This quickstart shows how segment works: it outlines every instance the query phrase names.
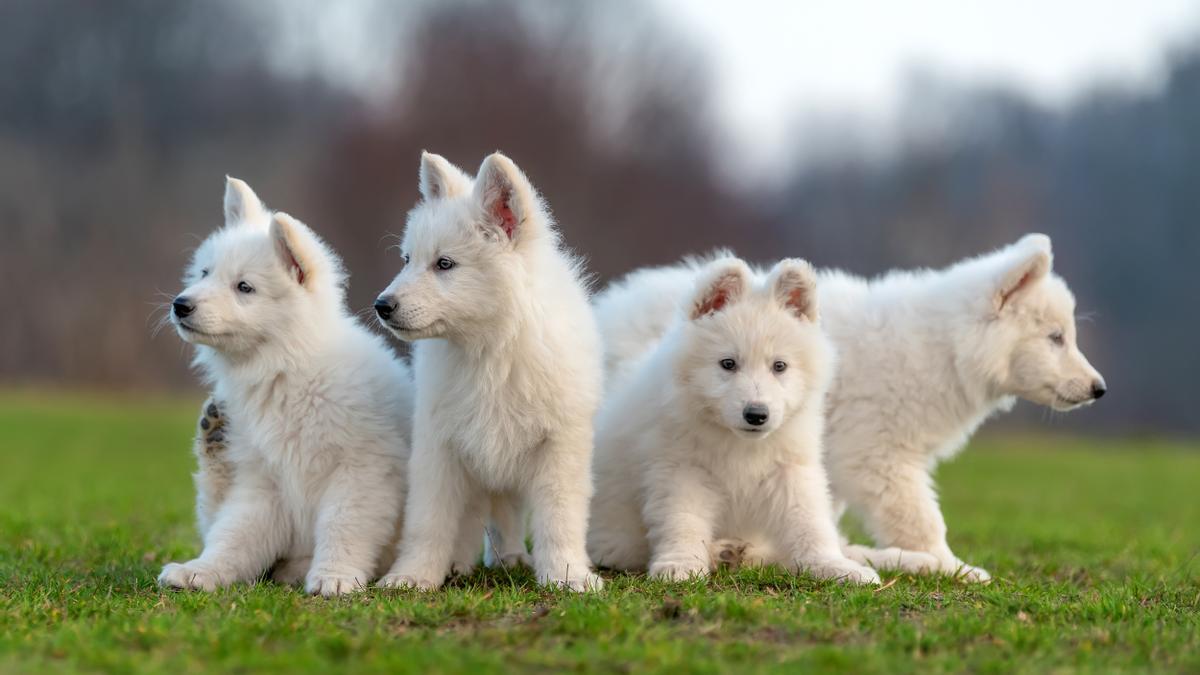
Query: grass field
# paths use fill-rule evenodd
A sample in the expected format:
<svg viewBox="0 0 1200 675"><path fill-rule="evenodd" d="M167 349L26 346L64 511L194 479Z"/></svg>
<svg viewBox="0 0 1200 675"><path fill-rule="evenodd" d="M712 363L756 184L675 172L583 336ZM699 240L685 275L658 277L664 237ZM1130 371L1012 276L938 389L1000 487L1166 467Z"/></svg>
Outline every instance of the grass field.
<svg viewBox="0 0 1200 675"><path fill-rule="evenodd" d="M696 671L851 670L858 672L1200 670L1200 447L1149 441L1036 438L984 438L938 474L955 550L999 577L988 586L969 586L938 578L884 577L894 583L882 589L847 588L769 571L744 571L703 582L666 585L631 576L614 576L602 594L576 596L539 590L527 574L479 573L434 594L372 590L358 597L326 601L267 584L204 595L159 591L153 581L164 561L189 559L197 550L192 526L189 441L198 401L113 399L41 394L0 394L0 670L161 672L274 670L286 672L472 670Z"/></svg>

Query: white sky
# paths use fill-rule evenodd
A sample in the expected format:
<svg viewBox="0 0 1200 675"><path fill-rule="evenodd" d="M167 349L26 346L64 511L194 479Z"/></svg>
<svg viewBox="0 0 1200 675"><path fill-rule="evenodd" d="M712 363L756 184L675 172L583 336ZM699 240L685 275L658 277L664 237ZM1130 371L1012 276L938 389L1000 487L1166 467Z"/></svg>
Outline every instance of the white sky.
<svg viewBox="0 0 1200 675"><path fill-rule="evenodd" d="M755 163L780 160L772 154L800 116L834 118L843 114L885 125L895 112L905 76L916 66L957 80L1014 83L1048 103L1060 104L1097 81L1120 81L1139 86L1155 84L1166 48L1190 36L1200 35L1200 2L1193 0L799 0L658 0L666 18L709 49L718 80L719 114L728 127L728 143L757 158Z"/></svg>

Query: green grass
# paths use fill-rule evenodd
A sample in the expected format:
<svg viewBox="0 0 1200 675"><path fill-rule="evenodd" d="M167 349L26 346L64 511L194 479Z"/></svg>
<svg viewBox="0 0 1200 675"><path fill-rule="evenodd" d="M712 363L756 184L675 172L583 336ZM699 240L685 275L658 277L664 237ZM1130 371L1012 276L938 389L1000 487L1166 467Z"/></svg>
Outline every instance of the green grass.
<svg viewBox="0 0 1200 675"><path fill-rule="evenodd" d="M187 559L197 551L192 525L189 441L198 401L126 399L40 394L0 394L0 671L279 671L296 672L502 669L679 671L852 670L858 672L1200 670L1200 454L1197 447L1163 442L1032 437L982 439L939 473L954 550L998 576L989 586L970 586L939 578L886 577L896 583L880 590L841 587L767 570L722 574L707 582L665 585L634 576L615 576L600 594L580 596L538 590L528 574L480 573L433 594L373 590L352 599L320 600L267 584L210 594L161 592L153 583L163 561Z"/></svg>

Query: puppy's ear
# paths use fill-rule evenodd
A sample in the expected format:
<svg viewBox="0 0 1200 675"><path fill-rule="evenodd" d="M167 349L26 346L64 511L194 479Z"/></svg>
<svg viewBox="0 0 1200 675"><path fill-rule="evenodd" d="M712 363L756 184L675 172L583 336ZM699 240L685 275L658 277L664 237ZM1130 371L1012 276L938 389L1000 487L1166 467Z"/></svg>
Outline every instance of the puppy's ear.
<svg viewBox="0 0 1200 675"><path fill-rule="evenodd" d="M458 196L467 192L471 185L471 179L463 171L440 155L423 151L419 175L419 187L422 197L427 201Z"/></svg>
<svg viewBox="0 0 1200 675"><path fill-rule="evenodd" d="M224 197L224 207L225 225L230 226L242 223L251 223L264 220L267 212L262 203L247 183L237 178L226 176L226 185Z"/></svg>
<svg viewBox="0 0 1200 675"><path fill-rule="evenodd" d="M746 263L736 258L728 258L715 261L703 268L698 278L695 292L689 308L689 318L695 320L721 311L746 295L750 286L752 273Z"/></svg>
<svg viewBox="0 0 1200 675"><path fill-rule="evenodd" d="M286 213L279 212L274 214L270 227L270 234L277 255L287 271L296 282L310 289L323 269L324 254L321 245L314 234L302 223Z"/></svg>
<svg viewBox="0 0 1200 675"><path fill-rule="evenodd" d="M1004 252L1007 256L1007 262L995 287L993 298L994 309L998 312L1019 300L1023 293L1050 273L1052 266L1051 238L1042 234L1030 234L1021 239Z"/></svg>
<svg viewBox="0 0 1200 675"><path fill-rule="evenodd" d="M798 259L784 259L775 265L769 276L768 287L773 295L780 304L798 318L814 322L818 320L817 282L816 275L811 265L806 261Z"/></svg>
<svg viewBox="0 0 1200 675"><path fill-rule="evenodd" d="M524 227L531 222L537 208L536 195L530 182L514 162L502 154L497 152L484 159L475 180L474 195L483 212L488 227L496 228L509 240L515 240L522 235Z"/></svg>

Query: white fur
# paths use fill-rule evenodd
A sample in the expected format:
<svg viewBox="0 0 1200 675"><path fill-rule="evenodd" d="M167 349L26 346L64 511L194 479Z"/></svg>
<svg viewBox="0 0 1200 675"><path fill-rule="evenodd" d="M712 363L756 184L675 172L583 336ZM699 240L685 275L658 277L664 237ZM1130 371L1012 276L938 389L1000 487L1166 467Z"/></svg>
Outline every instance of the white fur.
<svg viewBox="0 0 1200 675"><path fill-rule="evenodd" d="M990 578L985 570L965 563L951 552L931 475L938 461L953 456L982 422L996 412L1010 409L1017 397L1065 411L1093 401L1093 386L1104 387L1103 379L1077 348L1073 297L1063 280L1052 273L1051 240L1036 233L997 251L939 270L896 272L868 281L833 270L820 274L819 291L824 327L839 350L840 366L830 393L826 437L826 463L839 512L847 506L862 519L881 550L847 545L847 555L879 567L897 567L911 571L937 571L979 581ZM639 302L639 315L663 312L667 301L659 299L669 286L683 288L684 266L636 272L597 298L600 317L619 303L627 308ZM606 340L628 352L630 360L655 340L655 325L611 322L601 322ZM614 358L608 367L618 373L628 366L625 358ZM1061 347L1049 338L1061 332Z"/></svg>
<svg viewBox="0 0 1200 675"><path fill-rule="evenodd" d="M533 566L540 582L580 590L600 588L602 580L590 570L585 548L594 416L601 390L600 342L577 261L563 251L549 215L529 181L509 159L497 153L485 159L474 181L441 157L426 153L422 159L420 188L424 198L410 213L402 245L406 265L380 298L395 310L383 323L401 339L413 341L417 394L408 514L397 563L381 581L382 585L438 588L450 572L471 566L478 554L483 526L490 515L496 526L488 531L494 559L517 560L526 557L519 513L524 508L530 513L533 539ZM442 257L454 263L452 270L437 269Z"/></svg>
<svg viewBox="0 0 1200 675"><path fill-rule="evenodd" d="M657 305L651 313L639 304L643 296L607 297L599 313L615 334L617 326L666 331L646 349L615 338L609 347L642 351L610 391L597 421L596 484L588 542L590 557L599 564L620 569L648 569L652 577L671 579L709 574L719 539L757 540L759 562L778 563L794 571L862 583L879 583L876 572L842 556L821 455L824 396L834 370L834 350L818 325L814 274L807 263L786 259L760 279L741 260L725 257L703 266L663 271L667 279L645 277ZM696 288L685 295L670 279ZM765 422L754 414L767 412Z"/></svg>
<svg viewBox="0 0 1200 675"><path fill-rule="evenodd" d="M165 565L158 582L165 587L207 589L255 580L280 560L284 578L304 578L307 592L329 596L359 590L389 565L402 513L412 405L411 377L384 342L354 321L345 310L344 277L338 259L307 227L283 213L270 214L245 183L229 178L225 199L226 224L199 247L184 280L186 288L179 296L196 305L192 315L171 317L181 338L196 345L195 362L213 388L213 397L234 420L227 431L225 456L233 479L217 504L201 504L198 512L213 519L203 533L203 553L192 561ZM240 281L250 284L253 292L238 291Z"/></svg>

